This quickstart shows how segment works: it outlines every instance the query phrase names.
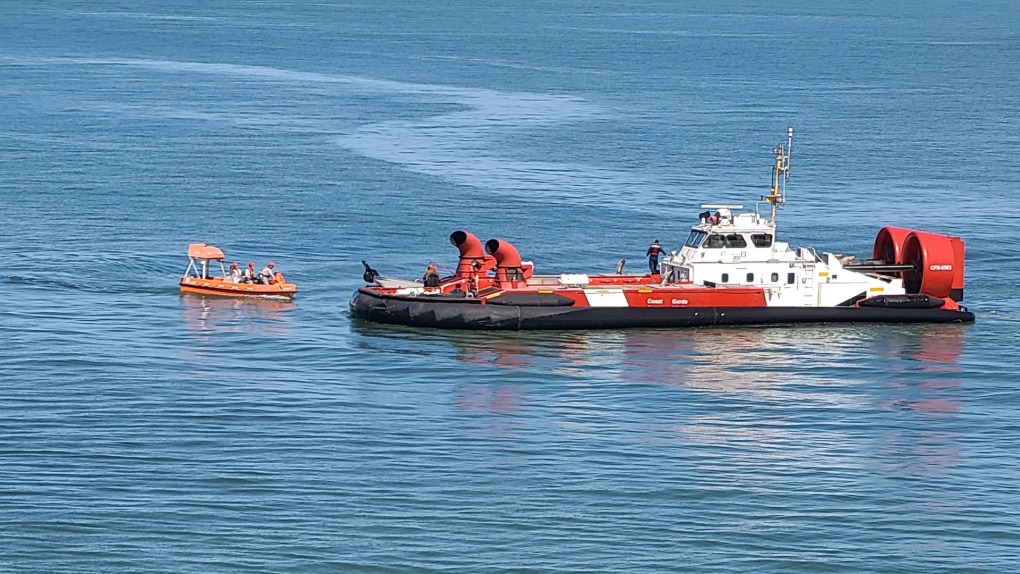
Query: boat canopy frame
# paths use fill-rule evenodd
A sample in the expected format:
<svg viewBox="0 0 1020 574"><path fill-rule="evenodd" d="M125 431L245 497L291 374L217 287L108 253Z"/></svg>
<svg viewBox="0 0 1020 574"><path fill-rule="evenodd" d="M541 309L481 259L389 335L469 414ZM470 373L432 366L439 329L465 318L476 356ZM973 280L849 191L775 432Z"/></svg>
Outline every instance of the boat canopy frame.
<svg viewBox="0 0 1020 574"><path fill-rule="evenodd" d="M221 271L220 277L225 279L227 274L223 264L225 256L222 250L217 247L200 243L193 243L188 246L189 265L185 272L186 276L190 275L196 278L203 279L210 279L209 272L210 262L215 261L218 263Z"/></svg>

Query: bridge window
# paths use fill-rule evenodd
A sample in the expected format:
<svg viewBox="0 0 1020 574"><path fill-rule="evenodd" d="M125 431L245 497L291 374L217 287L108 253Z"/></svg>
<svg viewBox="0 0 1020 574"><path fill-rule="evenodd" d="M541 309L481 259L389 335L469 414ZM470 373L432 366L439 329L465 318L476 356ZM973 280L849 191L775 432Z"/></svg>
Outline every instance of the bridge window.
<svg viewBox="0 0 1020 574"><path fill-rule="evenodd" d="M728 273L723 273L721 276L721 282L724 283L728 283L729 277Z"/></svg>
<svg viewBox="0 0 1020 574"><path fill-rule="evenodd" d="M717 249L722 248L746 248L747 244L743 235L739 234L730 234L726 235L718 234L712 234L707 237L704 247Z"/></svg>
<svg viewBox="0 0 1020 574"><path fill-rule="evenodd" d="M754 282L754 274L753 272L749 272L746 276L746 280L749 284Z"/></svg>
<svg viewBox="0 0 1020 574"><path fill-rule="evenodd" d="M754 246L760 248L771 247L773 240L773 236L770 234L752 234L751 239Z"/></svg>
<svg viewBox="0 0 1020 574"><path fill-rule="evenodd" d="M778 282L779 278L779 274L777 273L772 273L770 279L772 280L770 281L774 283Z"/></svg>
<svg viewBox="0 0 1020 574"><path fill-rule="evenodd" d="M787 278L787 284L794 284L796 280L796 276L795 273L788 273Z"/></svg>
<svg viewBox="0 0 1020 574"><path fill-rule="evenodd" d="M684 245L690 247L698 248L700 245L708 234L706 232L698 230L692 230Z"/></svg>

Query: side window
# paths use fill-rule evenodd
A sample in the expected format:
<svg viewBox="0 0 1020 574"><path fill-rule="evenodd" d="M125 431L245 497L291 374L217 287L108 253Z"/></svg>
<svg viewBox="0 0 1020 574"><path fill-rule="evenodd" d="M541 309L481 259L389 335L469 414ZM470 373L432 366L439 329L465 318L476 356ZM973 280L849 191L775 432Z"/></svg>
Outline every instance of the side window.
<svg viewBox="0 0 1020 574"><path fill-rule="evenodd" d="M770 281L774 283L778 282L779 278L779 274L777 273L772 273L770 279L772 280Z"/></svg>
<svg viewBox="0 0 1020 574"><path fill-rule="evenodd" d="M724 283L728 283L729 277L728 273L723 273L721 276L721 282Z"/></svg>
<svg viewBox="0 0 1020 574"><path fill-rule="evenodd" d="M771 234L752 234L751 239L754 246L760 248L769 247L772 245L773 237Z"/></svg>
<svg viewBox="0 0 1020 574"><path fill-rule="evenodd" d="M723 235L713 234L708 236L707 240L704 245L705 249L706 248L722 249L725 245L725 238Z"/></svg>
<svg viewBox="0 0 1020 574"><path fill-rule="evenodd" d="M753 272L749 272L746 276L746 280L749 284L754 282L754 274Z"/></svg>
<svg viewBox="0 0 1020 574"><path fill-rule="evenodd" d="M795 273L788 273L787 278L787 284L793 284L795 283L796 277Z"/></svg>
<svg viewBox="0 0 1020 574"><path fill-rule="evenodd" d="M745 239L743 235L739 234L730 234L725 237L725 243L726 247L737 248L746 248L747 244Z"/></svg>

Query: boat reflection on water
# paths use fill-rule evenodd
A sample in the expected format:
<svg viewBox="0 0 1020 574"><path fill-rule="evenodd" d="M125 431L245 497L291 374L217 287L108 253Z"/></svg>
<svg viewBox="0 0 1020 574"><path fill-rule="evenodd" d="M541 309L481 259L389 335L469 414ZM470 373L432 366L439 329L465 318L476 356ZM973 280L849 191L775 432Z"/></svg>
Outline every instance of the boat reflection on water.
<svg viewBox="0 0 1020 574"><path fill-rule="evenodd" d="M254 333L275 336L284 336L290 333L286 316L286 312L296 309L297 305L293 301L252 298L233 298L187 294L180 297L186 324L193 331L200 333Z"/></svg>
<svg viewBox="0 0 1020 574"><path fill-rule="evenodd" d="M764 458L770 452L792 460L803 454L805 437L798 435L788 422L789 417L829 416L840 411L839 417L873 425L864 432L825 425L812 431L811 457L832 456L836 465L842 455L823 445L855 445L857 462L873 460L885 471L940 476L959 461L964 436L955 422L961 403L960 357L964 350L966 325L918 325L913 326L770 329L728 329L676 332L635 331L626 333L620 376L625 381L679 385L693 390L727 394L723 404L740 408L741 416L720 416L716 413L694 415L678 423L677 431L696 443L752 446Z"/></svg>
<svg viewBox="0 0 1020 574"><path fill-rule="evenodd" d="M490 365L514 371L523 371L534 366L536 362L537 348L531 343L513 338L495 338L476 341L468 339L455 339L451 340L456 350L453 358L462 363L482 365Z"/></svg>
<svg viewBox="0 0 1020 574"><path fill-rule="evenodd" d="M923 333L918 346L912 353L912 358L919 363L920 371L932 376L918 385L925 395L910 403L911 408L933 417L954 417L959 410L959 398L956 391L962 387L962 381L957 377L960 371L959 358L963 351L964 333L962 326L957 325L939 330L929 330Z"/></svg>
<svg viewBox="0 0 1020 574"><path fill-rule="evenodd" d="M958 325L922 325L877 327L831 326L783 328L716 328L669 330L484 332L427 330L354 322L353 330L372 339L385 338L402 342L419 350L435 343L453 350L448 356L458 362L522 373L553 373L591 381L608 379L643 384L667 384L708 391L758 393L773 388L806 382L815 385L830 382L839 387L874 376L875 372L861 369L877 362L889 362L893 371L922 370L933 373L953 372L962 347L965 327ZM448 354L435 347L429 354ZM858 403L861 399L846 399Z"/></svg>
<svg viewBox="0 0 1020 574"><path fill-rule="evenodd" d="M501 384L494 387L490 385L474 383L465 383L460 385L455 389L456 397L456 407L458 411L473 413L510 414L517 410L524 400L524 390L522 386Z"/></svg>
<svg viewBox="0 0 1020 574"><path fill-rule="evenodd" d="M968 327L959 325L835 326L810 327L495 333L407 329L402 327L358 326L353 328L370 338L387 337L385 344L369 342L370 347L404 353L412 349L479 368L478 374L455 386L457 410L486 414L510 414L533 402L534 382L559 378L561 383L555 392L567 391L571 408L585 408L586 387L612 393L626 392L619 384L663 385L711 395L711 400L665 393L661 399L677 401L668 411L687 415L669 422L675 440L684 443L742 445L761 458L831 457L833 464L866 464L876 456L880 467L929 466L945 469L958 459L961 438L948 424L960 409L959 361ZM813 420L821 421L807 438L791 419ZM846 428L829 423L834 417L855 422ZM504 375L489 376L487 369L499 369Z"/></svg>
<svg viewBox="0 0 1020 574"><path fill-rule="evenodd" d="M877 449L881 465L886 471L940 477L958 463L965 444L964 426L956 420L960 410L963 385L959 360L965 348L966 327L959 325L923 328L915 337L902 337L892 340L886 355L896 367L885 389L881 407L889 415L887 431Z"/></svg>
<svg viewBox="0 0 1020 574"><path fill-rule="evenodd" d="M448 358L460 363L481 369L496 368L511 376L494 377L482 375L466 377L461 375L455 389L457 410L464 412L501 415L513 413L526 403L526 386L515 377L533 378L536 373L546 373L550 368L554 370L562 350L575 348L572 340L583 340L583 336L535 332L479 332L428 330L378 324L356 320L351 323L352 331L362 336L359 347L374 352ZM434 376L448 376L448 371L435 371Z"/></svg>
<svg viewBox="0 0 1020 574"><path fill-rule="evenodd" d="M539 373L549 372L575 377L584 373L579 367L592 364L591 339L587 334L569 333L537 333L533 332L476 334L472 336L452 335L447 332L442 335L455 349L454 359L465 364L491 366L526 377ZM458 410L465 412L496 414L510 414L526 403L527 384L508 382L507 377L500 377L495 385L491 382L468 382L460 384L456 389Z"/></svg>
<svg viewBox="0 0 1020 574"><path fill-rule="evenodd" d="M939 418L955 416L959 409L958 391L961 387L959 358L963 351L965 334L961 325L948 325L937 328L924 329L916 337L893 339L887 350L887 356L895 367L891 373L893 378L887 387L894 393L885 400L887 410L900 410L904 408L917 411L926 416Z"/></svg>

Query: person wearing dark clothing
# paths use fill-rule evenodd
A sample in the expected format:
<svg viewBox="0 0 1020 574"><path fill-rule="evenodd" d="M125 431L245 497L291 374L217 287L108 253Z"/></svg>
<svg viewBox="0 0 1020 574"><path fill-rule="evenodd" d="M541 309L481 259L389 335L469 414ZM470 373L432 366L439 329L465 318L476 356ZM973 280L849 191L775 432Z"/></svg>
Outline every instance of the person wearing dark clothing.
<svg viewBox="0 0 1020 574"><path fill-rule="evenodd" d="M649 268L652 275L659 274L658 259L662 251L662 249L657 239L655 239L645 254L649 257Z"/></svg>
<svg viewBox="0 0 1020 574"><path fill-rule="evenodd" d="M440 277L436 269L436 265L430 262L423 277L423 282L426 287L434 288L440 286Z"/></svg>

